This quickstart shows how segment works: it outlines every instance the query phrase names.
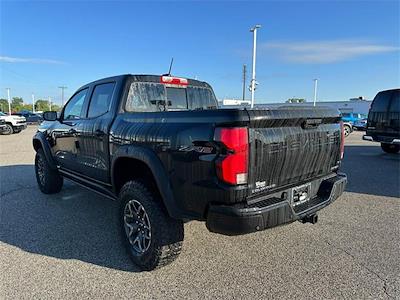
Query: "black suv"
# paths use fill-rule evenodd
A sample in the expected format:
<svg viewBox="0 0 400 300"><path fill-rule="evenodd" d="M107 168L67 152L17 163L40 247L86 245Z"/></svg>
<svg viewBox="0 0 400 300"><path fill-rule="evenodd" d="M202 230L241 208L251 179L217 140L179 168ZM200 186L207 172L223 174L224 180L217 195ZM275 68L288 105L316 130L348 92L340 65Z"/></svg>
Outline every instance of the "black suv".
<svg viewBox="0 0 400 300"><path fill-rule="evenodd" d="M375 97L369 110L366 133L363 137L364 140L379 142L381 143L381 148L388 153L396 153L400 151L400 89L393 89L379 92Z"/></svg>
<svg viewBox="0 0 400 300"><path fill-rule="evenodd" d="M119 220L123 239L133 261L143 269L150 270L172 261L180 253L184 234L183 220L203 220L210 231L228 235L244 234L296 221L316 223L318 211L333 202L342 194L347 182L345 175L338 172L344 149L344 130L338 111L327 108L310 108L263 110L219 109L211 86L205 82L169 76L141 75L121 75L92 82L80 88L70 99L59 116L54 112L44 112L45 121L33 139L33 146L36 151L35 168L38 185L42 192L49 194L60 192L64 177L120 202Z"/></svg>

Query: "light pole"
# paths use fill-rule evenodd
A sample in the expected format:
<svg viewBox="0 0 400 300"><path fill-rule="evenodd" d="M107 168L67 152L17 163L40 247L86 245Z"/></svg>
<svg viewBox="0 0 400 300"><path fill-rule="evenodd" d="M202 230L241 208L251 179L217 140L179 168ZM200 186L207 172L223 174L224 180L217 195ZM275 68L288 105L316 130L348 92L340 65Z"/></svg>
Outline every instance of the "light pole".
<svg viewBox="0 0 400 300"><path fill-rule="evenodd" d="M243 66L243 85L242 98L243 102L245 100L246 84L246 69L247 67L245 63Z"/></svg>
<svg viewBox="0 0 400 300"><path fill-rule="evenodd" d="M35 113L35 97L33 92L32 95L32 112Z"/></svg>
<svg viewBox="0 0 400 300"><path fill-rule="evenodd" d="M62 108L64 105L64 90L68 88L65 86L61 86L59 87L62 91Z"/></svg>
<svg viewBox="0 0 400 300"><path fill-rule="evenodd" d="M313 104L314 108L316 106L317 96L317 91L318 79L314 79L314 100Z"/></svg>
<svg viewBox="0 0 400 300"><path fill-rule="evenodd" d="M48 99L49 107L49 111L51 111L51 99L49 95Z"/></svg>
<svg viewBox="0 0 400 300"><path fill-rule="evenodd" d="M250 29L250 32L253 32L253 57L252 68L252 72L251 87L250 85L251 91L251 108L255 107L254 106L254 94L256 86L256 78L255 80L256 72L256 45L257 33L257 29L261 28L261 25L255 25L254 27Z"/></svg>
<svg viewBox="0 0 400 300"><path fill-rule="evenodd" d="M11 103L10 92L10 88L6 88L8 96L8 101L9 115L11 115Z"/></svg>

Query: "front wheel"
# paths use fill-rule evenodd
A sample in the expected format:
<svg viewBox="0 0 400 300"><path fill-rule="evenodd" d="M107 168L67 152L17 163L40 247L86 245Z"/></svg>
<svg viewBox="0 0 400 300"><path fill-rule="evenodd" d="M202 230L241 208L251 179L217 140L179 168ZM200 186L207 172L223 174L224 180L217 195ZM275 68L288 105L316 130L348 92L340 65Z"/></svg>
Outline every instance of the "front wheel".
<svg viewBox="0 0 400 300"><path fill-rule="evenodd" d="M38 149L35 159L35 170L36 178L39 188L43 193L48 194L52 194L60 192L62 188L63 184L63 177L59 173L57 169L52 169L49 164L42 149Z"/></svg>
<svg viewBox="0 0 400 300"><path fill-rule="evenodd" d="M133 262L143 270L150 271L168 264L174 261L180 253L184 236L183 222L169 217L160 199L143 184L136 181L128 181L122 188L119 196L121 205L119 215L122 237L127 250Z"/></svg>
<svg viewBox="0 0 400 300"><path fill-rule="evenodd" d="M381 143L381 147L384 152L389 153L398 153L400 150L400 145L395 144L391 144Z"/></svg>
<svg viewBox="0 0 400 300"><path fill-rule="evenodd" d="M3 132L1 133L4 135L9 135L14 133L14 129L12 125L10 124L5 124L5 127Z"/></svg>
<svg viewBox="0 0 400 300"><path fill-rule="evenodd" d="M350 134L352 130L351 130L350 126L346 125L344 125L344 133L345 137L348 137Z"/></svg>

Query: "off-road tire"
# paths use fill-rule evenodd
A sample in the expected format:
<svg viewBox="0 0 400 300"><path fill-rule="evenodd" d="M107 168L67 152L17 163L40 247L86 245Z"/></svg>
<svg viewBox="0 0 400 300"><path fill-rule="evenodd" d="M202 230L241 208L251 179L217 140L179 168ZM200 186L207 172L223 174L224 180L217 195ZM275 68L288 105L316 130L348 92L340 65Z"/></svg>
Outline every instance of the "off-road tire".
<svg viewBox="0 0 400 300"><path fill-rule="evenodd" d="M42 149L38 149L35 158L35 169L36 179L40 190L45 194L52 194L60 192L62 188L63 184L63 177L59 173L57 169L52 169L49 164Z"/></svg>
<svg viewBox="0 0 400 300"><path fill-rule="evenodd" d="M133 263L143 270L149 271L166 265L172 262L177 258L181 251L184 237L184 229L182 221L171 218L156 193L152 191L143 183L136 181L128 181L122 188L119 194L120 206L118 217L122 240ZM132 203L133 199L143 207L148 217L151 236L148 249L140 254L131 243L128 237L125 220L127 207L128 203Z"/></svg>
<svg viewBox="0 0 400 300"><path fill-rule="evenodd" d="M400 145L394 144L381 143L381 147L384 152L389 153L398 153L400 150Z"/></svg>
<svg viewBox="0 0 400 300"><path fill-rule="evenodd" d="M1 133L4 135L9 135L14 133L14 129L12 125L7 123L5 124L6 128L5 126L6 129Z"/></svg>

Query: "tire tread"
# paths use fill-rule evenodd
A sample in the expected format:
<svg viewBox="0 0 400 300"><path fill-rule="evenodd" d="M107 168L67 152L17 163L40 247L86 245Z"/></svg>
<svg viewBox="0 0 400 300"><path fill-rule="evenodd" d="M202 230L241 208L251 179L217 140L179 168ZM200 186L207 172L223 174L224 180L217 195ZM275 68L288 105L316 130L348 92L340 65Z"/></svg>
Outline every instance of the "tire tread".
<svg viewBox="0 0 400 300"><path fill-rule="evenodd" d="M130 245L124 232L122 217L120 216L121 223L123 238L133 262L138 265L141 269L149 271L157 269L174 262L181 252L182 248L184 235L183 222L179 220L173 219L167 215L167 213L160 200L155 197L155 193L152 193L145 184L139 181L128 181L122 188L120 192L121 207L120 212L122 214L126 201L123 199L129 195L136 194L142 195L142 199L136 199L143 204L150 218L152 228L156 228L157 230L153 236L157 239L151 243L155 242L157 246L153 249L154 252L150 259L144 262L140 262L138 258L133 256L129 250Z"/></svg>

